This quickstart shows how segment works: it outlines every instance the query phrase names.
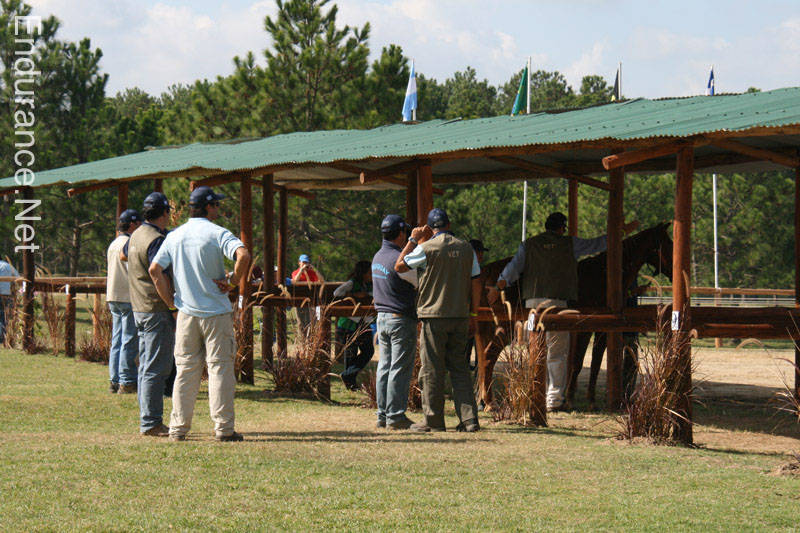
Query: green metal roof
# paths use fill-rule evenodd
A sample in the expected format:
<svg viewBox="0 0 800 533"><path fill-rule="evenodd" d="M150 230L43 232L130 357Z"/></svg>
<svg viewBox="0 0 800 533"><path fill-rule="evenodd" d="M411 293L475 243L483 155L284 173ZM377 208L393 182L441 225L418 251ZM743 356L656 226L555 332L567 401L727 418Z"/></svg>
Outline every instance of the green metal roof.
<svg viewBox="0 0 800 533"><path fill-rule="evenodd" d="M367 167L376 168L409 158L434 156L454 152L530 146L532 155L538 151L534 148L553 144L566 145L590 141L627 141L658 138L682 138L718 132L741 132L758 128L778 128L800 125L800 88L785 88L766 92L653 100L639 99L556 113L538 113L526 116L505 116L467 120L436 120L413 124L399 124L367 130L342 130L295 133L233 143L199 143L178 147L169 147L37 173L35 187L41 186L176 175L188 172L214 174L289 165L303 165L302 172L284 170L275 177L287 182L297 179L345 179L348 173L319 167L335 161L361 162L372 161ZM16 186L12 177L0 180L0 188L4 189ZM490 172L500 167L485 165L477 171ZM447 172L458 172L457 164L442 168ZM577 158L581 149L574 148L571 154Z"/></svg>

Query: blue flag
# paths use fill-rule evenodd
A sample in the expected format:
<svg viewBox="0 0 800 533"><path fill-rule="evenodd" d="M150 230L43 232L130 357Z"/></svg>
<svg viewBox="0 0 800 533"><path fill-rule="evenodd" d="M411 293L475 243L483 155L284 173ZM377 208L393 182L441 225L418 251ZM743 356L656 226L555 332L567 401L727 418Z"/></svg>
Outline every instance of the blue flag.
<svg viewBox="0 0 800 533"><path fill-rule="evenodd" d="M414 62L412 59L411 70L402 112L402 118L405 123L416 119L415 112L417 108L417 92Z"/></svg>
<svg viewBox="0 0 800 533"><path fill-rule="evenodd" d="M707 87L706 94L708 96L713 96L715 92L715 86L714 75L713 66L712 66L710 71L710 75Z"/></svg>

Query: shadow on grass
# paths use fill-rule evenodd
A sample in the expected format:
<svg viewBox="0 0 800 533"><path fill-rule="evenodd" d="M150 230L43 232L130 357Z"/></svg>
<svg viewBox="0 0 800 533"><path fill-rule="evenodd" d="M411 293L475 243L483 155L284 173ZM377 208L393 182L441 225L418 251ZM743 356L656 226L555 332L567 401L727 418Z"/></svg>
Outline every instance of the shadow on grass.
<svg viewBox="0 0 800 533"><path fill-rule="evenodd" d="M350 442L368 440L374 442L397 443L406 443L411 442L424 443L473 444L477 442L494 442L494 439L479 437L463 437L445 438L434 436L437 434L416 434L408 432L398 433L384 433L364 431L348 431L327 430L323 431L284 431L243 433L247 440L257 442L262 441L311 442Z"/></svg>

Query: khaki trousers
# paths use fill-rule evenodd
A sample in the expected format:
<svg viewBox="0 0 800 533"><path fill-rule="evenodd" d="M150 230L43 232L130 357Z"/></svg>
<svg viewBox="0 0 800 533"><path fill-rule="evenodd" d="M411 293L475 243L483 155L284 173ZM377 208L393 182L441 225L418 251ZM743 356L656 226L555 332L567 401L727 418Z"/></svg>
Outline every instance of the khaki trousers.
<svg viewBox="0 0 800 533"><path fill-rule="evenodd" d="M468 343L469 318L422 318L421 345L420 349L421 365L419 380L422 392L423 411L427 425L434 428L444 428L444 402L445 372L449 373L452 386L456 414L462 422L478 418L474 389L465 354Z"/></svg>
<svg viewBox="0 0 800 533"><path fill-rule="evenodd" d="M173 408L170 421L170 435L185 435L190 429L204 364L208 367L209 380L208 389L210 416L215 426L216 436L228 436L234 433L234 405L235 381L234 360L236 352L236 345L232 314L228 313L205 318L195 317L179 312L176 325L175 360L177 371L173 392Z"/></svg>
<svg viewBox="0 0 800 533"><path fill-rule="evenodd" d="M570 342L570 333L566 331L546 332L546 342L548 350L547 359L547 407L552 408L558 407L564 404ZM533 298L525 301L526 307L534 309L543 303L543 309L552 306L567 307L567 302L563 300L544 298Z"/></svg>

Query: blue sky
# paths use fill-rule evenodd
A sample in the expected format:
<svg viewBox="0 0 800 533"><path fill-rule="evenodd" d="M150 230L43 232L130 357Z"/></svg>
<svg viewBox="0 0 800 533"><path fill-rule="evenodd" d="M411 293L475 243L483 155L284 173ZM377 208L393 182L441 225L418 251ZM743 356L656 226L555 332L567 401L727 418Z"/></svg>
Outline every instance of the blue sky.
<svg viewBox="0 0 800 533"><path fill-rule="evenodd" d="M370 43L374 56L387 44L398 44L416 61L417 71L441 81L469 65L494 85L507 81L532 55L534 68L561 71L575 87L585 74L601 74L611 81L619 61L623 62L623 93L630 97L684 96L704 93L710 65L714 65L718 92L740 92L751 86L767 89L800 85L800 3L796 0L727 1L527 0L339 0L339 23L360 26L368 19L372 25ZM174 83L187 83L232 72L231 57L253 50L260 59L262 50L269 45L262 19L275 11L274 0L173 1L167 0L31 0L37 14L54 14L63 21L61 38L76 39L87 36L104 51L103 68L110 76L108 90L110 94L136 85L156 95Z"/></svg>

